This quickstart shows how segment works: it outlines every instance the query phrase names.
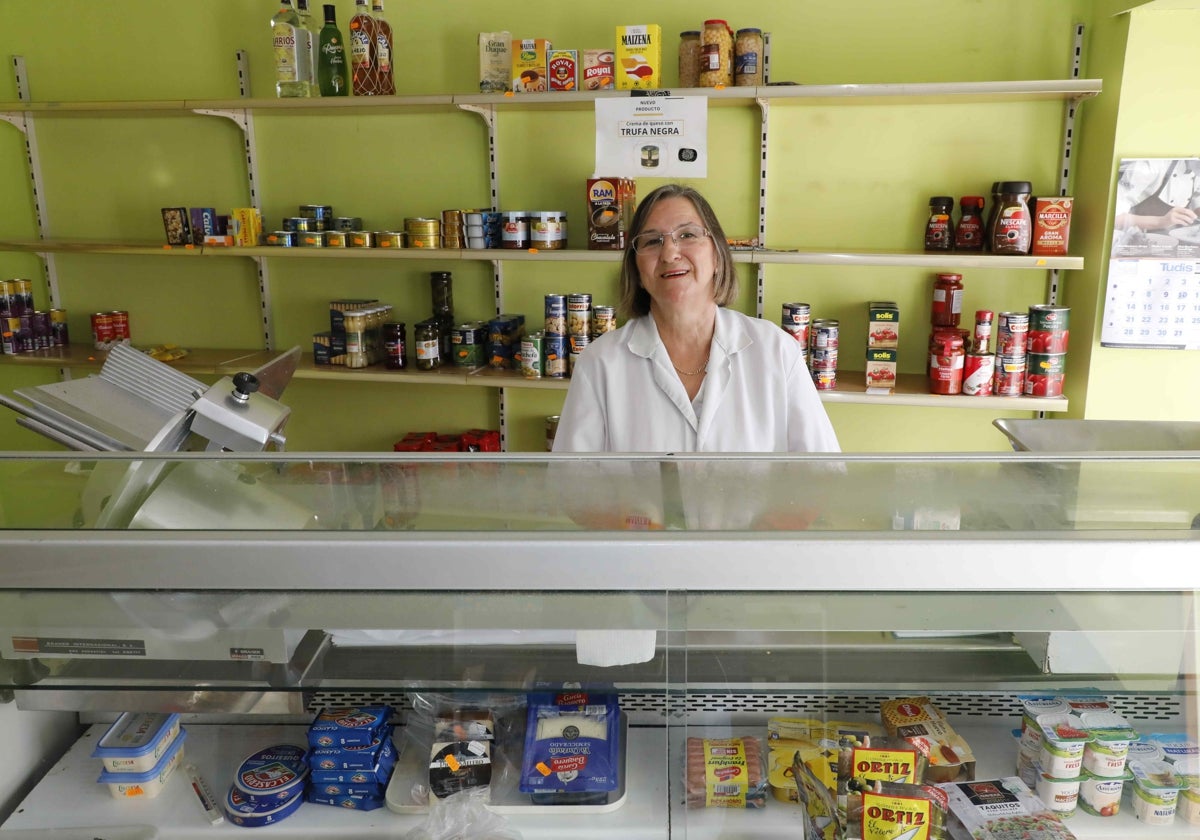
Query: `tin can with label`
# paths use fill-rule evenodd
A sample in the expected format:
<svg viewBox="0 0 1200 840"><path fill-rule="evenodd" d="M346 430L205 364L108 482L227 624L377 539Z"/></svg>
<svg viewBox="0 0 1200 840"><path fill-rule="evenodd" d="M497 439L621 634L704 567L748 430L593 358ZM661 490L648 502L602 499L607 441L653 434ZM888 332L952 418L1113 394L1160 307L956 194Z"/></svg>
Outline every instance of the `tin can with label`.
<svg viewBox="0 0 1200 840"><path fill-rule="evenodd" d="M545 332L537 331L523 337L521 343L521 368L523 376L528 379L542 378L544 374L543 354L545 339Z"/></svg>
<svg viewBox="0 0 1200 840"><path fill-rule="evenodd" d="M0 349L7 355L14 355L19 352L18 345L21 328L21 321L20 317L9 316L2 319L2 324L3 328L0 332Z"/></svg>
<svg viewBox="0 0 1200 840"><path fill-rule="evenodd" d="M546 294L545 299L545 313L544 330L547 335L566 335L566 315L567 309L566 296L561 294Z"/></svg>
<svg viewBox="0 0 1200 840"><path fill-rule="evenodd" d="M590 336L584 334L582 335L569 335L568 340L569 352L572 356L576 356L581 353L590 343Z"/></svg>
<svg viewBox="0 0 1200 840"><path fill-rule="evenodd" d="M350 233L356 231L360 231L364 228L362 217L335 217L333 221L333 229L339 231L346 233Z"/></svg>
<svg viewBox="0 0 1200 840"><path fill-rule="evenodd" d="M113 339L115 343L119 343L127 345L131 343L131 336L129 320L129 312L122 310L114 310L110 312L112 320L113 328Z"/></svg>
<svg viewBox="0 0 1200 840"><path fill-rule="evenodd" d="M1029 328L1029 314L1024 312L1000 312L996 319L996 356L1022 356L1027 352L1026 347Z"/></svg>
<svg viewBox="0 0 1200 840"><path fill-rule="evenodd" d="M50 317L51 343L51 347L62 347L69 346L69 335L67 317L67 311L64 309L51 309L49 312Z"/></svg>
<svg viewBox="0 0 1200 840"><path fill-rule="evenodd" d="M807 351L808 347L811 318L811 304L800 302L793 303L784 303L782 307L781 326L787 332Z"/></svg>
<svg viewBox="0 0 1200 840"><path fill-rule="evenodd" d="M484 357L487 332L483 322L477 321L463 323L454 327L451 332L452 354L453 364L457 367L475 368L482 367L486 361Z"/></svg>
<svg viewBox="0 0 1200 840"><path fill-rule="evenodd" d="M322 248L326 247L327 241L327 234L324 232L299 232L297 234L299 247L318 248Z"/></svg>
<svg viewBox="0 0 1200 840"><path fill-rule="evenodd" d="M347 247L348 233L341 231L328 231L324 234L325 238L325 246L328 248L343 248Z"/></svg>
<svg viewBox="0 0 1200 840"><path fill-rule="evenodd" d="M835 390L837 386L837 373L836 369L812 370L812 375L815 386L817 390Z"/></svg>
<svg viewBox="0 0 1200 840"><path fill-rule="evenodd" d="M588 293L567 294L567 334L571 336L589 336L591 323L592 295Z"/></svg>
<svg viewBox="0 0 1200 840"><path fill-rule="evenodd" d="M16 290L23 308L22 312L15 312L12 314L21 314L34 311L34 302L32 286L32 281L28 279L18 278L13 281L16 285Z"/></svg>
<svg viewBox="0 0 1200 840"><path fill-rule="evenodd" d="M836 370L838 366L838 361L839 351L836 349L819 349L812 352L808 360L809 366L812 371L825 370Z"/></svg>
<svg viewBox="0 0 1200 840"><path fill-rule="evenodd" d="M14 314L11 307L15 284L9 280L0 280L0 318L5 318L10 317Z"/></svg>
<svg viewBox="0 0 1200 840"><path fill-rule="evenodd" d="M546 451L553 451L553 446L560 418L559 414L545 417Z"/></svg>
<svg viewBox="0 0 1200 840"><path fill-rule="evenodd" d="M381 248L388 248L394 250L400 249L404 247L406 232L398 231L377 231L375 238L375 246Z"/></svg>
<svg viewBox="0 0 1200 840"><path fill-rule="evenodd" d="M28 314L34 350L43 350L50 348L50 325L48 312L36 310Z"/></svg>
<svg viewBox="0 0 1200 840"><path fill-rule="evenodd" d="M995 357L989 353L972 353L965 356L962 389L963 395L978 396L990 396L993 392L993 380L995 368Z"/></svg>
<svg viewBox="0 0 1200 840"><path fill-rule="evenodd" d="M1026 349L1028 353L1049 354L1066 354L1069 336L1069 307L1046 305L1035 305L1030 307Z"/></svg>
<svg viewBox="0 0 1200 840"><path fill-rule="evenodd" d="M591 319L591 335L594 338L617 329L615 310L614 306L604 305L593 305Z"/></svg>
<svg viewBox="0 0 1200 840"><path fill-rule="evenodd" d="M1023 393L1027 359L1024 354L1017 356L996 354L995 359L995 370L993 390L996 396L1021 396Z"/></svg>
<svg viewBox="0 0 1200 840"><path fill-rule="evenodd" d="M292 217L284 220L283 229L300 233L310 233L323 232L325 223L323 221L312 218L302 217Z"/></svg>
<svg viewBox="0 0 1200 840"><path fill-rule="evenodd" d="M567 336L546 334L543 347L544 357L543 369L546 378L563 378L567 375L568 359L568 341Z"/></svg>
<svg viewBox="0 0 1200 840"><path fill-rule="evenodd" d="M111 313L103 312L90 315L94 348L98 350L107 350L114 344L114 326Z"/></svg>
<svg viewBox="0 0 1200 840"><path fill-rule="evenodd" d="M285 247L295 247L297 243L297 234L295 231L281 230L268 233L265 238L266 245L270 246Z"/></svg>
<svg viewBox="0 0 1200 840"><path fill-rule="evenodd" d="M1044 397L1061 397L1065 376L1065 353L1028 353L1026 357L1027 363L1023 392L1025 396Z"/></svg>
<svg viewBox="0 0 1200 840"><path fill-rule="evenodd" d="M839 345L839 321L835 319L818 319L811 322L810 339L810 350L814 351L822 349L837 349Z"/></svg>
<svg viewBox="0 0 1200 840"><path fill-rule="evenodd" d="M321 231L328 230L334 228L333 206L327 205L306 204L299 206L298 211L300 217L318 222L320 226L311 229Z"/></svg>
<svg viewBox="0 0 1200 840"><path fill-rule="evenodd" d="M346 246L353 248L372 248L376 246L376 234L372 231L366 231L359 230L349 232Z"/></svg>

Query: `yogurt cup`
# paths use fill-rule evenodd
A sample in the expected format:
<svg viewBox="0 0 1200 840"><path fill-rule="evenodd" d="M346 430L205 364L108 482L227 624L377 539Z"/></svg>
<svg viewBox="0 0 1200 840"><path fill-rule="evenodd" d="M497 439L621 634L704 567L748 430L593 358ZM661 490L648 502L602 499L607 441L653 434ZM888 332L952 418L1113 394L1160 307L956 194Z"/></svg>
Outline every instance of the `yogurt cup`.
<svg viewBox="0 0 1200 840"><path fill-rule="evenodd" d="M1036 786L1038 778L1041 774L1038 762L1038 750L1028 751L1023 747L1019 747L1016 766L1018 776L1032 789Z"/></svg>
<svg viewBox="0 0 1200 840"><path fill-rule="evenodd" d="M92 757L101 759L104 769L112 773L142 773L152 770L171 747L180 730L180 714L128 712L121 715L103 735L92 753Z"/></svg>
<svg viewBox="0 0 1200 840"><path fill-rule="evenodd" d="M1094 816L1107 817L1118 815L1120 809L1120 803L1128 772L1120 778L1099 777L1086 772L1081 773L1079 797L1079 809Z"/></svg>
<svg viewBox="0 0 1200 840"><path fill-rule="evenodd" d="M1193 790L1181 790L1177 802L1177 813L1188 823L1194 825L1200 825L1200 792Z"/></svg>
<svg viewBox="0 0 1200 840"><path fill-rule="evenodd" d="M117 799L147 799L157 797L168 779L181 761L183 754L183 744L187 736L186 730L179 729L179 733L156 765L149 770L139 773L131 773L103 771L97 782L107 785L111 796Z"/></svg>
<svg viewBox="0 0 1200 840"><path fill-rule="evenodd" d="M1064 779L1054 778L1044 773L1038 777L1036 784L1036 794L1048 808L1060 817L1068 817L1074 814L1079 800L1081 784L1080 778Z"/></svg>
<svg viewBox="0 0 1200 840"><path fill-rule="evenodd" d="M1137 740L1131 743L1128 750L1127 761L1137 760L1148 761L1161 761L1165 760L1165 755L1162 749L1158 744L1146 741Z"/></svg>
<svg viewBox="0 0 1200 840"><path fill-rule="evenodd" d="M1165 740L1155 741L1162 749L1166 761L1174 763L1184 758L1200 756L1200 744L1194 741L1182 739L1178 740Z"/></svg>
<svg viewBox="0 0 1200 840"><path fill-rule="evenodd" d="M1040 747L1042 738L1042 730L1037 721L1037 716L1041 714L1070 714L1071 708L1065 699L1054 697L1029 697L1022 699L1022 713L1021 746L1026 749L1036 753Z"/></svg>
<svg viewBox="0 0 1200 840"><path fill-rule="evenodd" d="M1085 744L1093 738L1083 727L1082 722L1075 714L1039 714L1037 721L1043 732L1043 737L1039 753L1039 762L1043 773L1057 779L1070 779L1077 778L1082 767Z"/></svg>
<svg viewBox="0 0 1200 840"><path fill-rule="evenodd" d="M1136 818L1150 825L1169 825L1174 822L1179 798L1180 781L1171 764L1164 761L1147 761L1135 760L1128 763L1134 778L1132 802L1134 813Z"/></svg>
<svg viewBox="0 0 1200 840"><path fill-rule="evenodd" d="M1093 736L1093 740L1086 743L1083 756L1083 769L1097 776L1113 778L1123 776L1130 745L1138 738L1137 733L1122 716L1111 712L1083 712L1079 716L1086 730Z"/></svg>

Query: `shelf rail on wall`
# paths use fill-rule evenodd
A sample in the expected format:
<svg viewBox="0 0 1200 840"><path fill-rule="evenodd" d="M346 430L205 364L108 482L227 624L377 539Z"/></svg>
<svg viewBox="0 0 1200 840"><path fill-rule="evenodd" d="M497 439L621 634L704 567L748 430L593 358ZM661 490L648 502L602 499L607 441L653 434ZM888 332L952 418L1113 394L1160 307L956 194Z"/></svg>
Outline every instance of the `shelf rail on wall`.
<svg viewBox="0 0 1200 840"><path fill-rule="evenodd" d="M249 109L223 109L193 108L195 114L222 117L230 120L239 128L243 135L250 205L262 215L262 208L258 188L258 169L253 112ZM253 256L257 269L260 310L260 320L265 350L274 350L274 338L268 264L266 257ZM236 50L237 75L240 99L249 100L251 95L248 56L245 50Z"/></svg>

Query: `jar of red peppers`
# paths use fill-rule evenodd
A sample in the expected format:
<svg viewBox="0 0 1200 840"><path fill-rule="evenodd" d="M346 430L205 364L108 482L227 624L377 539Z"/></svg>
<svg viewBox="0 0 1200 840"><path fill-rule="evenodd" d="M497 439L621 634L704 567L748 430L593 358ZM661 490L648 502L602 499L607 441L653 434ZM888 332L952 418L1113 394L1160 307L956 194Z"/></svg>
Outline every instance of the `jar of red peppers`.
<svg viewBox="0 0 1200 840"><path fill-rule="evenodd" d="M958 327L960 322L962 311L963 286L961 274L947 273L937 275L933 289L931 311L931 324L935 327Z"/></svg>
<svg viewBox="0 0 1200 840"><path fill-rule="evenodd" d="M930 390L931 394L948 395L960 394L962 390L963 373L965 358L964 342L960 337L947 335L939 339L930 362Z"/></svg>

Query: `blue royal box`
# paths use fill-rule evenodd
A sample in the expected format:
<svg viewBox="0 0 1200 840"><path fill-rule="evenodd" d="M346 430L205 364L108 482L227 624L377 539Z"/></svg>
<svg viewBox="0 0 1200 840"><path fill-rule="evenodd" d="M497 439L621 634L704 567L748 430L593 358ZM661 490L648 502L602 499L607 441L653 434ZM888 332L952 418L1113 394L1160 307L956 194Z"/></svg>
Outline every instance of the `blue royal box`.
<svg viewBox="0 0 1200 840"><path fill-rule="evenodd" d="M258 827L279 822L293 813L304 803L304 786L296 787L289 798L274 801L255 803L248 800L236 786L231 786L225 798L224 807L230 821L237 825L245 827Z"/></svg>
<svg viewBox="0 0 1200 840"><path fill-rule="evenodd" d="M289 801L304 788L310 769L306 761L307 750L301 746L284 744L269 747L252 754L244 759L235 774L233 785L243 799L252 805L259 805Z"/></svg>
<svg viewBox="0 0 1200 840"><path fill-rule="evenodd" d="M333 708L322 710L310 726L308 732L308 745L316 748L358 746L368 747L381 736L387 728L392 709L387 706L364 706L348 708Z"/></svg>

